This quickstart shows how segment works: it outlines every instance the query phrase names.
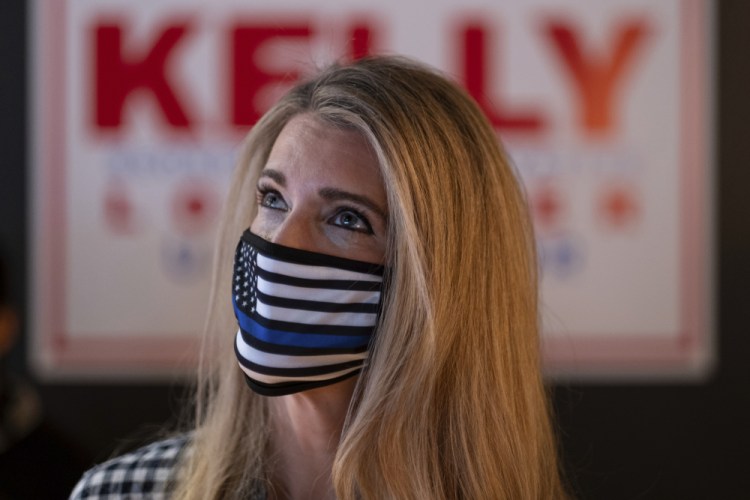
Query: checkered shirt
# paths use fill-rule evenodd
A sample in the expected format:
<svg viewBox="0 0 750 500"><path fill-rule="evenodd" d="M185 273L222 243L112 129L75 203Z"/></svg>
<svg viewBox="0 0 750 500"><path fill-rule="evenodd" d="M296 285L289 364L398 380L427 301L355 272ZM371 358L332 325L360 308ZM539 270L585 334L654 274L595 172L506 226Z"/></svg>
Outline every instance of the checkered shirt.
<svg viewBox="0 0 750 500"><path fill-rule="evenodd" d="M85 473L71 494L70 500L160 500L168 498L181 453L188 442L188 436L183 435L153 443L130 453L118 457L96 466Z"/></svg>

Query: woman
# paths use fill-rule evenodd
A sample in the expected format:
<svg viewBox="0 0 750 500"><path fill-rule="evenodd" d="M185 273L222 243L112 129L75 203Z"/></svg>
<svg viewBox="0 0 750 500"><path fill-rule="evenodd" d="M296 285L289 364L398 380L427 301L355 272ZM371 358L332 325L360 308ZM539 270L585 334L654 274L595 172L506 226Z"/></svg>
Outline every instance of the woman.
<svg viewBox="0 0 750 500"><path fill-rule="evenodd" d="M208 317L194 431L189 436L160 443L126 457L131 471L155 456L163 471L153 479L177 498L343 498L347 499L564 498L547 401L540 374L537 315L537 281L533 239L521 191L491 126L465 92L432 71L401 58L377 57L327 69L315 79L292 89L251 131L233 179L222 224L210 313ZM97 482L110 490L121 487L112 472L122 467L122 458L88 472L74 494L84 498Z"/></svg>

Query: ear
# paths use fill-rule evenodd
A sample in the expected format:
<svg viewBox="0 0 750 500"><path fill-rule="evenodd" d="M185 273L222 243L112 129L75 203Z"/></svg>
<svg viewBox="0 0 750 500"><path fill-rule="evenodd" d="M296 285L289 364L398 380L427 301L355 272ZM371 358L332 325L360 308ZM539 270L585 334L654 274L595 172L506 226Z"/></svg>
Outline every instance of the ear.
<svg viewBox="0 0 750 500"><path fill-rule="evenodd" d="M10 350L15 342L18 326L18 317L14 309L8 306L0 306L0 357L5 356Z"/></svg>

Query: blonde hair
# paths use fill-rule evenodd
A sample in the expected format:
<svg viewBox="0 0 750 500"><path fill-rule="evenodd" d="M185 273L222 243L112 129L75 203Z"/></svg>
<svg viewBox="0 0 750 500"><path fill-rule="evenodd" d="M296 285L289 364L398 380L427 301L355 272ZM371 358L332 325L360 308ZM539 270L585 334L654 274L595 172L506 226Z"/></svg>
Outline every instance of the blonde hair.
<svg viewBox="0 0 750 500"><path fill-rule="evenodd" d="M265 477L264 459L267 443L267 410L265 400L248 390L231 352L235 326L230 295L233 249L243 229L249 226L255 214L254 187L276 137L292 116L309 112L335 126L357 129L369 142L378 156L388 200L387 294L369 360L358 381L334 463L333 480L339 499L564 498L548 404L540 373L537 309L537 279L533 237L521 189L491 126L466 92L431 70L399 57L375 57L329 68L313 80L297 86L274 106L249 133L231 185L220 233L199 385L193 445L182 470L177 492L179 498L240 498Z"/></svg>

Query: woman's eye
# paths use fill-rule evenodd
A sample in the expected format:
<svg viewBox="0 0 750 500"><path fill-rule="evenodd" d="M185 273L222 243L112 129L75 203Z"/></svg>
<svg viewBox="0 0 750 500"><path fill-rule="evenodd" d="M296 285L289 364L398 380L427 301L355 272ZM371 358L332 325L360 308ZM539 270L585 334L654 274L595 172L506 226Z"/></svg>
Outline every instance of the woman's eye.
<svg viewBox="0 0 750 500"><path fill-rule="evenodd" d="M285 210L288 208L285 202L278 192L272 191L268 191L266 192L259 193L260 201L260 205L264 207L279 210Z"/></svg>
<svg viewBox="0 0 750 500"><path fill-rule="evenodd" d="M352 210L347 209L339 212L331 218L331 223L346 229L372 234L372 228L368 220L362 215Z"/></svg>

